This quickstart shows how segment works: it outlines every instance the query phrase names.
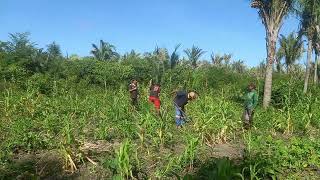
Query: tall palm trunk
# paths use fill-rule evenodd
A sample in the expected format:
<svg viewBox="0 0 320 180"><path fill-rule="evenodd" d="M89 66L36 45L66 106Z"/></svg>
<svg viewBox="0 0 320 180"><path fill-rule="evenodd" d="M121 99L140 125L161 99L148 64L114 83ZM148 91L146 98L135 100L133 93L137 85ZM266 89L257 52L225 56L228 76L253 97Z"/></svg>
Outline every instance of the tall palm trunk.
<svg viewBox="0 0 320 180"><path fill-rule="evenodd" d="M309 80L310 74L310 69L312 54L312 41L310 37L308 40L308 47L307 58L306 71L305 75L304 86L303 93L307 93Z"/></svg>
<svg viewBox="0 0 320 180"><path fill-rule="evenodd" d="M277 32L275 33L267 33L267 55L266 72L265 79L264 92L263 103L263 107L266 108L269 106L271 100L272 84L273 66L274 61L275 57L276 47L276 43L278 34Z"/></svg>
<svg viewBox="0 0 320 180"><path fill-rule="evenodd" d="M320 56L320 44L319 40L316 44L316 48L315 52L316 50L315 59L316 57L315 62L315 67L314 80L315 84L318 84L319 83L318 68ZM316 26L316 33L319 38L320 34L320 25L316 25L315 28Z"/></svg>
<svg viewBox="0 0 320 180"><path fill-rule="evenodd" d="M314 74L314 84L318 84L318 66L319 62L318 64L319 53L316 53L315 57L315 61Z"/></svg>

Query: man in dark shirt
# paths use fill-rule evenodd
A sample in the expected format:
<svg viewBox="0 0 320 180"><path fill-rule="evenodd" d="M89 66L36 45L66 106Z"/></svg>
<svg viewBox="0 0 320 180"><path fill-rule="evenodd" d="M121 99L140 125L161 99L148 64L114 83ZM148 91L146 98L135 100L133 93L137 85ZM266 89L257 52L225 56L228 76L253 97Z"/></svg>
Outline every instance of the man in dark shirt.
<svg viewBox="0 0 320 180"><path fill-rule="evenodd" d="M186 116L185 115L185 106L188 102L189 101L196 99L197 95L196 92L190 91L192 92L187 93L186 91L180 91L176 92L176 95L174 99L174 103L176 115L175 117L177 128L180 128L184 124Z"/></svg>
<svg viewBox="0 0 320 180"><path fill-rule="evenodd" d="M156 83L157 84L153 84L151 80L151 85L149 90L150 90L149 98L149 102L153 103L156 110L156 112L159 116L160 114L160 108L161 102L159 97L160 95L160 85Z"/></svg>
<svg viewBox="0 0 320 180"><path fill-rule="evenodd" d="M138 84L137 80L132 80L129 86L129 89L131 100L132 105L136 108L138 108L138 93L139 95L138 88Z"/></svg>

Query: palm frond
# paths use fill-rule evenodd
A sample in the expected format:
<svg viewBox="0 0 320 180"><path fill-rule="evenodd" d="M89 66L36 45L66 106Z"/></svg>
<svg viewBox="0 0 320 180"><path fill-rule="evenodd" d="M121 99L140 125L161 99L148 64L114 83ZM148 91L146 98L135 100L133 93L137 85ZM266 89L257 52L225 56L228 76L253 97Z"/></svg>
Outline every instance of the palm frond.
<svg viewBox="0 0 320 180"><path fill-rule="evenodd" d="M189 60L189 61L194 68L198 67L197 66L197 63L201 56L206 53L206 52L201 49L198 47L194 45L193 45L191 49L185 49L184 51L187 56Z"/></svg>
<svg viewBox="0 0 320 180"><path fill-rule="evenodd" d="M92 53L96 59L102 61L108 60L115 59L119 58L120 56L116 51L116 50L115 46L107 42L105 42L102 40L100 40L99 48L96 44L92 44L93 50L90 51L91 55Z"/></svg>

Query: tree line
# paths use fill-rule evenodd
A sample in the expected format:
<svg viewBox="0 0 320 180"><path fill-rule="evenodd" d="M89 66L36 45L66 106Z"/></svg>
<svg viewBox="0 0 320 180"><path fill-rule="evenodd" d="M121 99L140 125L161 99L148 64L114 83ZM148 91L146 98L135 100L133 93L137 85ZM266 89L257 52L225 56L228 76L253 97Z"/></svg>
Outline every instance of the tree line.
<svg viewBox="0 0 320 180"><path fill-rule="evenodd" d="M118 53L115 46L103 40L96 44L92 44L91 56L81 57L74 55L70 55L63 56L59 45L55 41L44 48L38 48L36 43L30 41L30 33L17 33L9 34L9 41L0 41L1 75L2 79L8 81L31 76L37 73L47 73L52 75L57 78L63 78L67 76L75 77L75 81L81 81L81 79L85 79L91 83L101 83L105 86L124 80L132 78L136 78L144 80L154 79L159 82L163 81L170 74L170 80L178 79L174 74L187 76L183 79L189 79L195 69L209 67L213 67L230 71L230 72L250 74L257 78L264 78L264 88L263 103L264 107L268 107L271 100L272 81L274 72L290 74L301 79L303 73L304 84L303 93L307 92L310 79L313 79L314 84L317 84L319 80L319 72L320 31L319 24L320 0L255 0L251 1L251 8L256 8L264 26L266 31L266 38L267 58L260 63L257 67L250 68L245 65L243 60L235 60L231 54L222 54L212 53L209 60L202 57L207 52L200 48L194 45L181 51L186 55L182 57L180 50L181 44L176 45L171 52L166 48L155 47L153 51L147 52L141 54L133 50L122 55ZM287 36L281 35L280 32L282 25L287 17L293 13L300 21L299 32L293 32ZM305 68L296 63L302 56L304 52L307 52L307 60ZM304 37L307 41L307 48L304 47ZM279 43L279 47L277 50L277 43Z"/></svg>

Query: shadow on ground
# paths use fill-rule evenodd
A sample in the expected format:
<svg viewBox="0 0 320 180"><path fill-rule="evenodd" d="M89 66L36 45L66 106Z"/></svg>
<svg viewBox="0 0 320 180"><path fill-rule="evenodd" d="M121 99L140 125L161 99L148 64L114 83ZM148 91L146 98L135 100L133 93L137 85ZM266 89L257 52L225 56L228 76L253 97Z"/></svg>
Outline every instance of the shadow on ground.
<svg viewBox="0 0 320 180"><path fill-rule="evenodd" d="M91 164L87 164L79 167L74 173L69 172L64 169L65 164L65 160L61 154L57 151L49 151L49 152L26 154L21 154L17 155L11 159L4 165L0 166L0 180L14 179L23 180L43 179L47 180L82 179L104 179L111 175L103 169L99 169Z"/></svg>
<svg viewBox="0 0 320 180"><path fill-rule="evenodd" d="M241 179L239 175L236 174L241 174L242 169L240 165L238 165L233 161L226 157L222 158L213 158L209 159L199 166L195 172L194 173L185 175L182 179L185 180L230 180Z"/></svg>

